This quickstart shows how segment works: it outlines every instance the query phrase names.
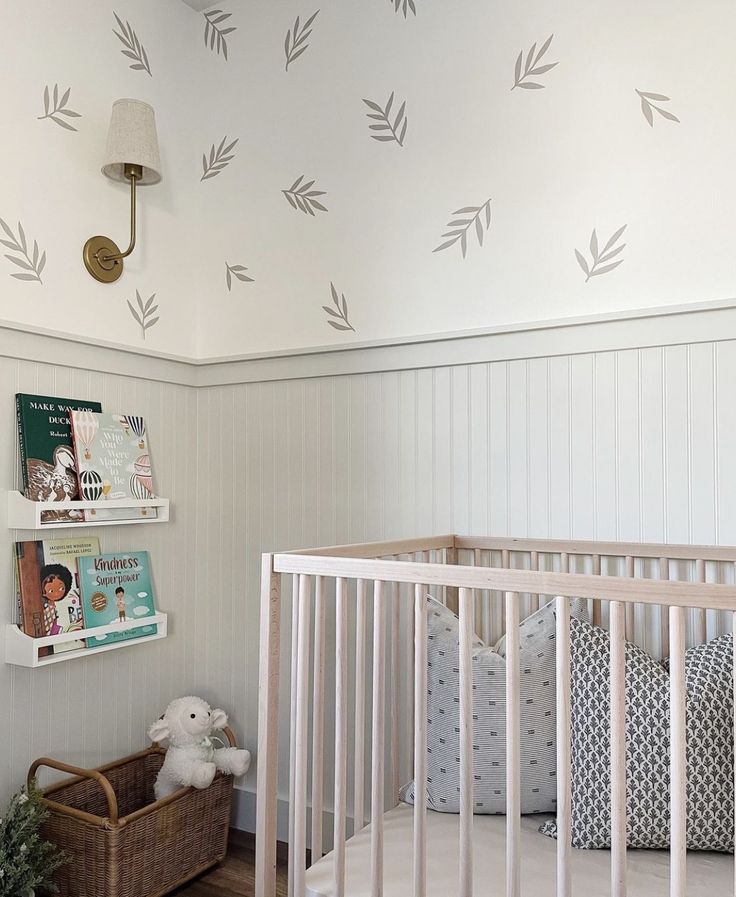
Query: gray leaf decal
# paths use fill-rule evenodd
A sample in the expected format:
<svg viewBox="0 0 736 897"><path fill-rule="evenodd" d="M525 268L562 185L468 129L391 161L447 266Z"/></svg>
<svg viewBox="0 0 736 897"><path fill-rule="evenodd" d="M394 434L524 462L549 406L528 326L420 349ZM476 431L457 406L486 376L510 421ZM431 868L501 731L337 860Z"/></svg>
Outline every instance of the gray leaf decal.
<svg viewBox="0 0 736 897"><path fill-rule="evenodd" d="M216 149L214 144L210 147L209 162L205 153L202 158L203 174L200 180L203 181L216 176L224 170L230 163L234 157L233 150L238 142L239 138L226 145L227 137L226 135Z"/></svg>
<svg viewBox="0 0 736 897"><path fill-rule="evenodd" d="M543 89L545 85L537 82L525 80L530 76L538 76L544 74L554 68L558 63L546 63L540 66L538 64L549 48L554 35L552 33L537 51L535 42L529 50L524 61L524 51L520 52L516 60L512 90L518 87L525 89Z"/></svg>
<svg viewBox="0 0 736 897"><path fill-rule="evenodd" d="M604 245L602 250L599 250L599 244L596 229L592 231L589 243L589 249L591 257L590 265L578 249L574 250L578 264L586 276L586 283L593 277L610 272L620 265L625 259L620 259L609 264L605 264L622 252L626 244L615 245L623 234L627 225L623 225L614 232Z"/></svg>
<svg viewBox="0 0 736 897"><path fill-rule="evenodd" d="M307 41L312 32L311 27L318 15L320 10L318 10L300 27L300 17L297 16L293 28L287 31L284 48L285 52L286 62L285 70L288 71L289 65L293 62L308 49L309 45Z"/></svg>
<svg viewBox="0 0 736 897"><path fill-rule="evenodd" d="M395 12L403 12L404 18L407 18L408 11L411 11L416 16L416 6L414 0L388 0L394 8Z"/></svg>
<svg viewBox="0 0 736 897"><path fill-rule="evenodd" d="M147 72L151 77L152 74L148 58L145 50L129 22L123 22L114 10L113 14L120 30L118 31L113 28L113 32L118 38L126 49L121 50L121 54L134 61L129 67L134 70Z"/></svg>
<svg viewBox="0 0 736 897"><path fill-rule="evenodd" d="M484 233L490 228L491 219L490 198L483 205L475 207L464 207L452 213L452 218L446 226L449 230L442 235L445 240L432 251L437 252L447 249L459 241L463 258L467 255L467 236L470 229L474 228L479 246L483 246ZM468 218L456 218L461 215L472 215Z"/></svg>
<svg viewBox="0 0 736 897"><path fill-rule="evenodd" d="M227 36L237 30L235 26L222 27L223 23L231 17L232 13L226 13L219 9L215 9L207 11L203 14L206 21L204 35L204 42L207 47L218 55L222 55L227 62L228 56Z"/></svg>
<svg viewBox="0 0 736 897"><path fill-rule="evenodd" d="M399 146L403 146L408 124L408 119L405 113L407 101L403 101L395 116L391 116L391 110L396 92L392 92L385 106L382 107L374 101L366 99L362 100L372 112L366 113L368 118L378 123L369 125L369 130L384 131L389 133L371 134L372 138L380 142L396 142Z"/></svg>
<svg viewBox="0 0 736 897"><path fill-rule="evenodd" d="M334 309L329 306L321 306L328 316L327 323L336 330L345 331L356 331L348 319L348 306L344 293L340 297L334 285L331 281L330 290ZM331 320L335 318L338 320Z"/></svg>
<svg viewBox="0 0 736 897"><path fill-rule="evenodd" d="M315 216L315 210L325 212L329 210L315 197L326 195L324 191L311 189L315 182L314 179L303 184L304 175L301 175L290 188L282 190L282 192L290 204L295 210L299 210L308 215Z"/></svg>
<svg viewBox="0 0 736 897"><path fill-rule="evenodd" d="M654 102L669 102L670 98L662 94L644 91L634 90L640 98L642 112L651 127L653 127L654 121L653 110L666 119L678 123L680 122L679 118L667 110L661 108Z"/></svg>
<svg viewBox="0 0 736 897"><path fill-rule="evenodd" d="M33 252L29 253L27 237L20 221L17 228L18 234L17 238L10 227L4 220L0 219L0 226L9 239L1 239L0 243L15 254L5 254L5 258L14 265L21 268L23 273L18 272L10 273L13 278L24 281L32 281L43 283L41 276L46 263L46 252L40 253L37 241L33 240ZM56 97L58 100L58 90Z"/></svg>
<svg viewBox="0 0 736 897"><path fill-rule="evenodd" d="M153 304L156 294L152 294L145 303L145 305L138 290L136 290L136 301L138 309L132 304L130 300L126 300L131 315L139 326L141 330L141 337L145 342L147 330L154 326L161 318L158 316L153 317L159 306Z"/></svg>
<svg viewBox="0 0 736 897"><path fill-rule="evenodd" d="M64 116L72 118L82 117L79 113L67 107L71 92L71 88L67 89L61 98L59 98L58 84L55 84L53 92L53 105L51 101L48 84L44 90L44 115L38 116L38 120L43 120L48 119L64 129L76 132L78 129L58 116Z"/></svg>
<svg viewBox="0 0 736 897"><path fill-rule="evenodd" d="M239 264L230 266L226 261L226 281L229 292L232 288L232 278L233 276L242 282L254 282L254 278L250 277L244 273L248 270L245 266Z"/></svg>

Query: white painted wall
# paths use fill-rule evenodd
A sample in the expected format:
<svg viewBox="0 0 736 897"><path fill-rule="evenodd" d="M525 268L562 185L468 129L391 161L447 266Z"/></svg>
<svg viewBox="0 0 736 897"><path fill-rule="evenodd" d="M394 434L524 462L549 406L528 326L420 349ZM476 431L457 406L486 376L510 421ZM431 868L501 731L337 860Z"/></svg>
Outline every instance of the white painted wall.
<svg viewBox="0 0 736 897"><path fill-rule="evenodd" d="M732 167L736 68L729 42L736 13L727 0L710 0L696 8L682 0L584 7L575 2L510 4L416 0L416 14L405 17L390 3L226 2L228 59L204 45L205 17L178 0L125 0L114 9L134 27L149 54L153 75L131 70L115 35L112 9L90 0L5 5L0 18L0 57L6 90L0 163L9 174L0 199L0 216L15 229L18 220L49 256L41 285L11 279L18 269L0 256L0 319L160 353L206 358L389 339L733 296L730 212L736 198ZM100 230L126 242L127 188L107 182L99 173L111 101L126 94L149 100L157 111L164 169L162 185L141 190L141 240L120 281L111 287L94 282L81 266L81 245ZM466 259L456 245L434 254L454 210L490 200L491 222L481 248L471 230ZM409 118L403 146L372 140L364 97L384 106L392 90ZM587 257L593 228L602 244L625 223L621 267L586 281L573 250ZM81 113L76 134L41 120L43 88L55 83L72 89L69 105ZM516 56L555 34L541 63L558 63L537 77L541 90L512 89ZM283 193L301 175L314 182L328 211L311 216L292 208ZM159 299L160 320L143 341L126 303L137 291ZM298 14L302 25L319 6L306 51L285 70L284 41ZM239 139L227 168L202 182L202 156L225 137ZM346 297L352 332L332 330L322 306L331 305L330 282ZM680 119L677 123L653 112L653 127L644 118L636 88L669 96L656 104ZM226 281L226 264L244 266L253 282Z"/></svg>
<svg viewBox="0 0 736 897"><path fill-rule="evenodd" d="M24 272L3 256L11 253L5 246L0 257L0 319L56 332L76 334L88 340L138 346L155 352L191 356L197 353L192 321L199 296L190 283L193 257L197 158L189 132L188 108L197 106L196 81L182 81L183 61L199 49L199 16L178 0L127 0L114 6L86 0L60 4L52 0L30 3L4 3L0 12L0 67L3 83L3 138L0 142L0 165L5 173L0 201L0 216L17 235L17 221L48 256L41 283L14 280L11 274ZM118 283L104 286L91 278L82 264L82 246L88 237L99 233L111 236L124 250L129 239L129 187L109 181L100 172L113 100L128 96L145 100L155 107L164 173L160 185L140 189L139 244ZM148 55L152 75L128 68L134 62L121 55L122 45L114 33L113 9L133 26ZM38 116L44 115L44 87L58 83L61 96L71 86L68 107L82 116L63 119L79 130L72 132ZM145 302L155 292L161 320L143 338L126 304L135 300L137 289Z"/></svg>

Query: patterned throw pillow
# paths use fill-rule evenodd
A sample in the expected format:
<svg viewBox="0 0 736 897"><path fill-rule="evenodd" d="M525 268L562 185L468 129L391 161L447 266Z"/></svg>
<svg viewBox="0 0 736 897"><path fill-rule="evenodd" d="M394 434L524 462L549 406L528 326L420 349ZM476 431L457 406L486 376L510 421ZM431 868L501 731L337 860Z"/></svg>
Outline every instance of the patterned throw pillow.
<svg viewBox="0 0 736 897"><path fill-rule="evenodd" d="M523 813L551 812L556 808L555 743L556 717L555 661L556 646L554 606L551 602L523 621L520 628L521 673L520 678L521 706L521 800ZM435 811L459 813L459 622L456 615L434 600L428 599L428 772L427 805ZM486 647L477 639L473 651L474 777L474 812L480 814L504 814L506 807L505 651L503 638L495 648ZM572 602L571 613L576 616L586 615L586 602ZM414 801L414 782L403 788L402 799L409 803Z"/></svg>
<svg viewBox="0 0 736 897"><path fill-rule="evenodd" d="M730 634L686 651L688 848L695 850L732 851L734 835L733 642ZM610 642L608 632L584 622L571 621L572 844L578 848L610 848L611 807L610 800L610 723L609 672ZM669 676L667 666L654 660L638 646L626 644L628 846L636 848L669 848ZM539 830L555 837L556 824L553 820Z"/></svg>

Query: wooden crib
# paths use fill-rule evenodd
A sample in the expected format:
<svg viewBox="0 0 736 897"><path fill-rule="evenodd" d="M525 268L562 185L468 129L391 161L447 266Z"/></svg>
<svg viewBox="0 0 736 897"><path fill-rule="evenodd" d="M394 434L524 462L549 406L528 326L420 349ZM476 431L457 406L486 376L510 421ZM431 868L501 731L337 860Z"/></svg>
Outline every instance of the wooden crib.
<svg viewBox="0 0 736 897"><path fill-rule="evenodd" d="M519 623L545 601L556 601L557 789L558 836L548 894L571 897L575 853L604 853L571 849L570 662L570 599L588 599L594 623L610 629L611 783L612 818L610 872L598 893L627 896L625 680L625 642L635 637L637 614L658 621L650 651L670 656L670 715L671 839L665 892L646 885L638 893L689 894L687 880L686 813L685 649L715 634L734 630L736 615L736 548L724 547L472 537L451 535L264 555L262 572L257 810L256 897L275 897L279 766L279 728L289 722L290 758L282 758L281 783L288 782L289 897L352 895L350 862L363 864L366 894L375 897L404 892L418 897L439 894L428 874L428 810L419 799L411 811L412 826L403 849L412 867L406 889L391 890L393 864L385 862L385 813L398 804L399 786L413 776L422 795L427 774L427 592L431 593L460 615L460 814L449 821L456 826L455 887L450 893L471 897L474 892L474 827L487 824L473 814L473 758L472 653L474 632L490 643L506 632L507 814L493 822L505 828L504 871L483 893L520 897L523 871L520 795ZM308 881L310 864L331 881L324 891ZM729 865L729 893L733 893L732 858L722 857ZM702 881L715 881L709 866ZM702 893L721 894L710 886Z"/></svg>

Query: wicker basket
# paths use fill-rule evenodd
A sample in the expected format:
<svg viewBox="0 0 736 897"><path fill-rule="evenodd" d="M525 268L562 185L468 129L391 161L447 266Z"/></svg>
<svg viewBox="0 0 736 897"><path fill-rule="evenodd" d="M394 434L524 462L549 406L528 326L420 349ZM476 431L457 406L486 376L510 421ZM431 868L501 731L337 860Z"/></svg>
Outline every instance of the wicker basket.
<svg viewBox="0 0 736 897"><path fill-rule="evenodd" d="M44 836L69 853L72 860L56 873L55 880L65 897L161 897L223 859L226 852L232 801L232 777L218 772L211 786L205 789L184 788L156 802L153 792L154 781L163 763L165 751L154 746L97 769L85 770L46 758L35 761L29 771L29 782L41 766L47 766L75 776L45 788L43 801L50 814L44 825ZM236 745L231 729L223 731L232 747Z"/></svg>

